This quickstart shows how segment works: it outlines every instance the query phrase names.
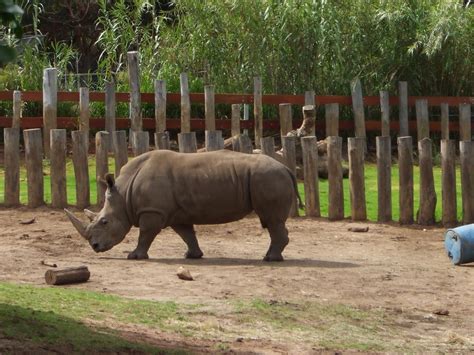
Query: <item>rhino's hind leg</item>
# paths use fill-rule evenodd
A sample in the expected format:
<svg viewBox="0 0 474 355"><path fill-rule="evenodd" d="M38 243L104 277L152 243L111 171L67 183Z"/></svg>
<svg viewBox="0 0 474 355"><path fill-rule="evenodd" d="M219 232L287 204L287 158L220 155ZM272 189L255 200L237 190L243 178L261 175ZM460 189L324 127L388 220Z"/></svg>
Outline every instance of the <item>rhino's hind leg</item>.
<svg viewBox="0 0 474 355"><path fill-rule="evenodd" d="M197 240L193 225L173 225L172 228L183 240L186 244L188 248L187 252L185 254L185 258L196 259L200 258L204 255L200 248Z"/></svg>
<svg viewBox="0 0 474 355"><path fill-rule="evenodd" d="M263 260L266 261L284 261L282 253L287 244L289 243L288 232L283 222L273 224L269 223L267 227L270 235L271 241L270 246Z"/></svg>
<svg viewBox="0 0 474 355"><path fill-rule="evenodd" d="M138 244L135 250L128 254L128 259L148 259L148 251L152 243L156 236L162 229L161 216L154 213L148 212L140 215L139 224L139 235Z"/></svg>

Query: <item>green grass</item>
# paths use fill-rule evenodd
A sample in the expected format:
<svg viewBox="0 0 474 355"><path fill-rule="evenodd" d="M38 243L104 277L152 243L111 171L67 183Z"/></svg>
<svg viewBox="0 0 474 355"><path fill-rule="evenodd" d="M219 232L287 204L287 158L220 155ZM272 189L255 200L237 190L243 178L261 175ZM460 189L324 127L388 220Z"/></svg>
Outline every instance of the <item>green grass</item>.
<svg viewBox="0 0 474 355"><path fill-rule="evenodd" d="M366 194L367 214L369 221L377 221L377 172L376 165L372 164L366 164L365 169L365 180ZM399 217L399 196L398 165L392 165L392 208L393 220L397 221ZM68 203L72 205L76 204L75 180L72 162L68 159L67 166L67 189ZM442 209L441 202L441 170L438 166L433 169L434 174L435 188L437 195L436 220L440 222ZM328 213L328 180L319 179L319 185L321 212L322 216L327 217ZM95 160L91 158L89 161L89 168L91 199L91 203L95 204L97 200L97 193L95 173ZM44 163L44 196L47 203L51 203L51 191L49 171L49 164L46 160ZM26 169L22 167L20 173L20 200L22 204L27 204L27 192ZM346 217L350 217L350 204L349 183L348 179L344 179L344 209ZM419 205L419 168L415 166L414 173L414 193L415 213ZM460 173L458 169L457 174L457 189L458 219L462 219L462 207L460 177ZM4 201L4 170L0 167L0 202ZM304 184L299 182L298 187L301 196L304 202ZM109 171L114 171L114 159L109 158ZM305 211L301 211L302 216Z"/></svg>

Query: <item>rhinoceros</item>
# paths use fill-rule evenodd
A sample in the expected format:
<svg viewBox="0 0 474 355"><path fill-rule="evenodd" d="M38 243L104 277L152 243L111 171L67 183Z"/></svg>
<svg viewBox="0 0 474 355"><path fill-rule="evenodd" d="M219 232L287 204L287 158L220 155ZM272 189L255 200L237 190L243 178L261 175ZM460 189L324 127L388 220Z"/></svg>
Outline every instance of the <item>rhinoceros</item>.
<svg viewBox="0 0 474 355"><path fill-rule="evenodd" d="M204 255L199 246L193 225L227 223L241 219L253 211L258 215L262 227L268 229L271 241L270 246L264 258L265 261L283 261L282 252L289 241L288 234L285 224L292 204L297 201L302 205L297 189L296 178L287 167L274 159L264 155L252 155L224 150L211 152L187 154L164 150L154 150L136 157L123 166L117 179L111 174L107 174L102 182L107 185L105 202L101 211L97 213L87 210L83 210L91 223L84 223L66 208L65 212L76 229L89 243L95 252L105 252L122 241L133 226L139 227L138 245L135 250L128 254L129 259L148 259L148 251L154 239L161 230L169 226L181 237L187 246L186 258L200 258Z"/></svg>

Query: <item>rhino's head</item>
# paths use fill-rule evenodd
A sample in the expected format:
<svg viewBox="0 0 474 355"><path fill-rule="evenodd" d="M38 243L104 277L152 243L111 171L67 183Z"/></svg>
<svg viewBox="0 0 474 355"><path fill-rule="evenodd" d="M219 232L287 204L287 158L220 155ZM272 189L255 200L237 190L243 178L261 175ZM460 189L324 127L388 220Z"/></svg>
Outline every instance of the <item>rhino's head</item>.
<svg viewBox="0 0 474 355"><path fill-rule="evenodd" d="M103 252L108 250L123 240L130 229L131 225L127 217L125 200L119 193L116 187L113 175L107 174L104 182L107 186L106 197L104 206L99 213L95 213L86 209L84 210L85 214L89 219L91 223L85 223L80 220L72 213L65 208L65 211L70 220L81 236L87 240L95 252Z"/></svg>

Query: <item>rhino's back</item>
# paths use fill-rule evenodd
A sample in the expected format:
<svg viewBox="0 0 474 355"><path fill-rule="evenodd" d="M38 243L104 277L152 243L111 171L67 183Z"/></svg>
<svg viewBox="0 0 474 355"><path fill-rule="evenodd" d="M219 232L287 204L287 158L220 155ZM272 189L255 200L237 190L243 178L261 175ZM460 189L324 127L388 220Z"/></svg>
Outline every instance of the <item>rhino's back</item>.
<svg viewBox="0 0 474 355"><path fill-rule="evenodd" d="M284 166L269 157L258 155L250 155L227 151L222 151L192 154L177 153L170 151L154 151L147 154L139 165L140 171L137 175L133 187L133 203L136 211L155 210L166 217L166 225L181 224L207 224L224 223L240 219L252 211L257 203L271 199L270 195L281 193L274 188L275 182L267 185L272 187L272 191L265 191L265 182L275 178L279 180L282 175L288 175ZM285 180L284 184L291 189L291 181Z"/></svg>

